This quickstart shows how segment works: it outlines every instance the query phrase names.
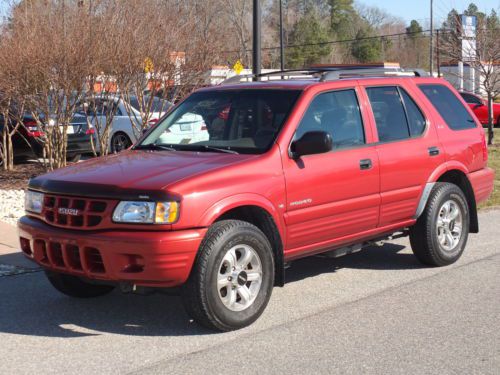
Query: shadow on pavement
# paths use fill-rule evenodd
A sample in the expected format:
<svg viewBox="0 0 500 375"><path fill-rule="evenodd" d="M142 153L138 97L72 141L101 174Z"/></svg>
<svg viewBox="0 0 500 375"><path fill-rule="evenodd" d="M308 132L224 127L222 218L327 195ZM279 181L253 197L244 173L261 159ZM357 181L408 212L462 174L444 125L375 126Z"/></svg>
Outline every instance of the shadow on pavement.
<svg viewBox="0 0 500 375"><path fill-rule="evenodd" d="M90 299L75 299L64 296L55 290L46 279L44 273L40 272L0 277L0 332L24 335L56 337L77 337L99 335L106 333L125 335L152 336L171 336L204 335L213 333L191 321L185 312L179 297L159 293L147 296L125 294L115 291L109 295ZM341 268L366 269L408 269L421 267L412 254L397 254L405 247L393 244L387 244L382 247L365 249L358 253L335 259L312 257L296 261L291 268L287 270L287 282L296 282L306 278L335 271ZM12 255L0 257L0 264L6 264L8 260L12 260Z"/></svg>
<svg viewBox="0 0 500 375"><path fill-rule="evenodd" d="M321 274L332 273L339 269L345 268L352 269L396 270L401 269L414 269L424 267L417 260L413 254L398 253L406 248L402 245L387 243L380 247L375 246L367 247L356 253L337 258L330 258L319 256L305 258L294 261L286 273L286 282L293 282L316 276Z"/></svg>

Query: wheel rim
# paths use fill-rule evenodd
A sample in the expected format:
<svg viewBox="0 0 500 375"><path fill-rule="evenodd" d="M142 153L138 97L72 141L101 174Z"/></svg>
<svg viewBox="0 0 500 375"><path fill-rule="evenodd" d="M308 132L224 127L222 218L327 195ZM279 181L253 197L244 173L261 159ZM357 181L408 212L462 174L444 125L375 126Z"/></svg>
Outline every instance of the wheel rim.
<svg viewBox="0 0 500 375"><path fill-rule="evenodd" d="M463 215L460 207L456 201L452 200L448 200L440 208L436 225L437 229L437 234L438 240L442 248L446 251L451 251L455 249L460 241L463 229Z"/></svg>
<svg viewBox="0 0 500 375"><path fill-rule="evenodd" d="M129 143L128 139L125 135L119 134L118 134L113 137L113 151L116 152L120 152L127 148L128 148Z"/></svg>
<svg viewBox="0 0 500 375"><path fill-rule="evenodd" d="M219 297L225 307L233 311L241 311L246 309L253 304L260 290L262 283L262 266L260 258L255 250L250 245L241 244L233 247L227 251L218 268L217 279L217 289Z"/></svg>

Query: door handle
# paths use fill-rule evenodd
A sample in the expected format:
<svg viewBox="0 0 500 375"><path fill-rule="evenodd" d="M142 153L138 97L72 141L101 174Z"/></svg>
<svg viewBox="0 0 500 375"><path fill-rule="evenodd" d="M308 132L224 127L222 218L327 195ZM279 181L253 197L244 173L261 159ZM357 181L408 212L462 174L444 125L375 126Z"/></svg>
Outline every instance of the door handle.
<svg viewBox="0 0 500 375"><path fill-rule="evenodd" d="M439 155L440 151L438 147L433 146L428 148L428 152L430 156L435 156Z"/></svg>
<svg viewBox="0 0 500 375"><path fill-rule="evenodd" d="M359 165L361 170L366 170L372 168L372 160L370 159L363 159L361 160Z"/></svg>

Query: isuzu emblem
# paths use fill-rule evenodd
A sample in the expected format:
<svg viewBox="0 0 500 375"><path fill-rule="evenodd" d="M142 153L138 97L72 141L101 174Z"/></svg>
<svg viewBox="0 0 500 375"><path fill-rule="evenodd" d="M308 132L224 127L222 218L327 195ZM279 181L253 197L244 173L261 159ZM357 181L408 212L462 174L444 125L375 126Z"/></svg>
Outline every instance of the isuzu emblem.
<svg viewBox="0 0 500 375"><path fill-rule="evenodd" d="M79 215L79 210L77 209L67 208L61 207L58 209L58 213L60 214L76 216Z"/></svg>

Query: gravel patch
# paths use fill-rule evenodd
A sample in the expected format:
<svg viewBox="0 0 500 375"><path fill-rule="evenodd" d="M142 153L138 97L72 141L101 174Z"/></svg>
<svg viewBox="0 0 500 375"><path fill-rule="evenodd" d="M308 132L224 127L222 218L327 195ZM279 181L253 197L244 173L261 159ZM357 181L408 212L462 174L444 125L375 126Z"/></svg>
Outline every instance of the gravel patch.
<svg viewBox="0 0 500 375"><path fill-rule="evenodd" d="M0 189L0 221L2 221L12 225L16 225L17 221L20 217L24 215L24 190L20 189Z"/></svg>
<svg viewBox="0 0 500 375"><path fill-rule="evenodd" d="M19 275L29 273L37 272L42 271L40 267L31 268L27 268L10 265L4 264L0 264L0 277L7 276Z"/></svg>

